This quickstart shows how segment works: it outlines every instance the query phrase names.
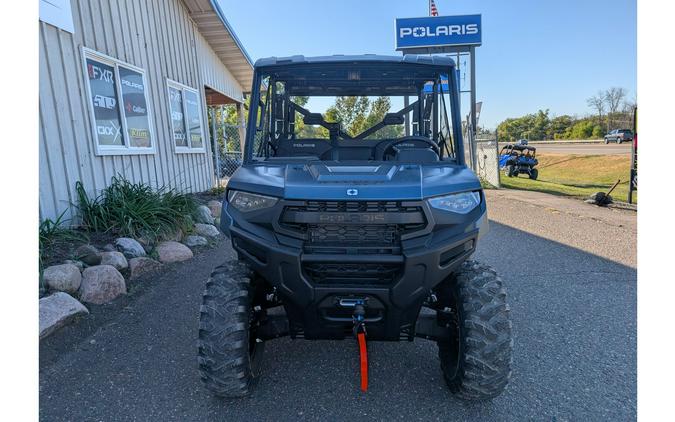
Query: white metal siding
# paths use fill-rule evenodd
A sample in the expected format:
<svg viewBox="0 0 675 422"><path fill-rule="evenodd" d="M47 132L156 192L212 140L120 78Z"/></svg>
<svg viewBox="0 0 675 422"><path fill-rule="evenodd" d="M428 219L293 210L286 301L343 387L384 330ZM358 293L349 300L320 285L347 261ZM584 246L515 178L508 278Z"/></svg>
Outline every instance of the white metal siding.
<svg viewBox="0 0 675 422"><path fill-rule="evenodd" d="M198 32L196 38L198 55L203 64L200 68L201 72L201 76L204 84L235 100L243 102L243 94L242 87L236 82L234 77L228 69L224 65L208 44L205 38Z"/></svg>
<svg viewBox="0 0 675 422"><path fill-rule="evenodd" d="M194 192L206 190L212 186L212 162L203 88L205 84L235 99L241 99L241 88L203 39L181 0L72 0L75 33L71 34L43 22L39 26L40 92L40 218L54 218L76 203L75 184L79 179L90 194L99 193L115 174L120 174L132 181L145 183L157 188L164 186ZM152 116L157 150L154 155L95 156L81 52L82 45L146 70L148 100ZM197 89L200 93L206 153L176 154L173 145L166 84L167 78Z"/></svg>

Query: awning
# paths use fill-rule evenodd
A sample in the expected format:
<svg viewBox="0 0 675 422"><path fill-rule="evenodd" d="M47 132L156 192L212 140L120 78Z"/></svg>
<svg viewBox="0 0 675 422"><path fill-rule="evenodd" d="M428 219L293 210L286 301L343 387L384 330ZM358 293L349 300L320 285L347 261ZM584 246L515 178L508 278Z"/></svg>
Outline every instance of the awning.
<svg viewBox="0 0 675 422"><path fill-rule="evenodd" d="M199 31L222 62L228 69L239 83L246 93L251 88L253 73L253 63L215 0L183 0L191 17L197 26Z"/></svg>

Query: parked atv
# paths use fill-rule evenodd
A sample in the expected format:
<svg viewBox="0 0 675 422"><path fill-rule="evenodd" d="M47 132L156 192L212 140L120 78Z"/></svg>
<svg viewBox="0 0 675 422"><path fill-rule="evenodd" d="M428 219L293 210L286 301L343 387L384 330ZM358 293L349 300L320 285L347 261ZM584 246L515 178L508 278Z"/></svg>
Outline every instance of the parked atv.
<svg viewBox="0 0 675 422"><path fill-rule="evenodd" d="M223 203L221 229L229 236L239 259L216 268L207 283L200 312L198 362L203 383L217 396L236 397L247 395L259 373L259 364L265 342L285 335L297 340L357 339L360 353L362 391L367 389L367 341L412 341L417 337L437 342L441 369L451 391L465 400L493 399L505 389L511 373L512 329L504 282L490 266L470 259L482 234L487 231L486 201L479 180L465 164L455 66L451 58L407 55L400 57L367 56L299 57L259 59L255 66L243 165L230 177ZM311 97L377 97L382 114L363 125L347 127L299 104L312 104ZM393 113L386 104L404 104L403 96L413 97L410 104Z"/></svg>
<svg viewBox="0 0 675 422"><path fill-rule="evenodd" d="M531 146L520 144L508 144L502 148L499 154L499 167L506 172L508 177L516 177L520 174L527 174L530 179L536 180L538 177L538 170L534 167L539 164L536 157L536 148Z"/></svg>

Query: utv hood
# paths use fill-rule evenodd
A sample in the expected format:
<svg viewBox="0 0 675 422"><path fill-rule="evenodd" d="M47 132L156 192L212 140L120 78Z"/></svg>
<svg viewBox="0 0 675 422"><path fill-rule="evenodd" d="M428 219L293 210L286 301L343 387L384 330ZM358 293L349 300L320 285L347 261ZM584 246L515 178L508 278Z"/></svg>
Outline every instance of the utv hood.
<svg viewBox="0 0 675 422"><path fill-rule="evenodd" d="M444 194L481 189L480 183L474 173L464 166L445 164L403 164L397 163L357 164L322 162L301 164L260 164L246 165L237 170L228 183L229 188L236 189L290 199L340 200L416 200Z"/></svg>

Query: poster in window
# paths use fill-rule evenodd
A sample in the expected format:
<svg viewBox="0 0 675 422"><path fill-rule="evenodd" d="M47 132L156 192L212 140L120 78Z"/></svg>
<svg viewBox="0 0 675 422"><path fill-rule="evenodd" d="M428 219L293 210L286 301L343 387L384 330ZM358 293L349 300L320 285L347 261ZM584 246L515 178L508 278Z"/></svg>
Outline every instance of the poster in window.
<svg viewBox="0 0 675 422"><path fill-rule="evenodd" d="M151 147L150 123L148 113L148 107L146 101L143 74L119 65L119 73L124 113L126 117L126 122L130 147L143 147L147 148Z"/></svg>
<svg viewBox="0 0 675 422"><path fill-rule="evenodd" d="M171 114L173 138L176 146L179 147L188 147L183 108L183 98L181 90L170 86L169 90L170 110Z"/></svg>
<svg viewBox="0 0 675 422"><path fill-rule="evenodd" d="M186 106L187 120L191 146L193 148L203 148L203 139L200 114L199 95L195 92L186 90L184 93Z"/></svg>
<svg viewBox="0 0 675 422"><path fill-rule="evenodd" d="M116 89L114 70L112 66L88 58L86 61L88 78L95 121L95 130L97 137L98 145L115 146L120 146L124 145L120 113L117 101L118 97Z"/></svg>

